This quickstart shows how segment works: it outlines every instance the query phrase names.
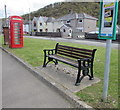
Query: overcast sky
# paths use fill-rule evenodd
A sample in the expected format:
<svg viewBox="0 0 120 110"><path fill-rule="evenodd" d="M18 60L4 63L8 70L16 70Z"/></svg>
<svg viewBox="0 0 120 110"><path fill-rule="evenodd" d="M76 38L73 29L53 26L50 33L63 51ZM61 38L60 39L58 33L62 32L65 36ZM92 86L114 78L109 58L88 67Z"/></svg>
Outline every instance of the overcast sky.
<svg viewBox="0 0 120 110"><path fill-rule="evenodd" d="M70 1L72 0L4 0L0 0L0 18L4 18L5 16L4 6L6 5L7 7L7 17L14 15L19 15L17 16L22 15L28 13L29 13L29 8L30 10L30 12L35 11L41 8L43 8L43 7L52 3L66 1ZM73 0L72 1L77 2L91 2L96 1L96 0ZM99 1L101 0L97 0L98 1ZM108 1L110 0L106 0ZM111 0L113 1L115 0Z"/></svg>
<svg viewBox="0 0 120 110"><path fill-rule="evenodd" d="M65 0L0 0L0 18L4 18L5 16L4 7L6 3L7 9L7 18L9 16L16 15L20 15L24 14L29 13L29 9L30 7L30 12L35 11L41 8L42 8L47 5L52 4L50 3L61 2Z"/></svg>

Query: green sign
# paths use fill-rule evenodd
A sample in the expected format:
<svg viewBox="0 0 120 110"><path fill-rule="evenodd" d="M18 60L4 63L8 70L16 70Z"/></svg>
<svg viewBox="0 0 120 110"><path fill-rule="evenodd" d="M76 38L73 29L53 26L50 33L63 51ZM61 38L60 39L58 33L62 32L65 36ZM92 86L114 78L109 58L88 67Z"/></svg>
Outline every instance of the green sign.
<svg viewBox="0 0 120 110"><path fill-rule="evenodd" d="M99 34L98 38L101 39L110 39L115 40L116 38L116 28L117 22L118 8L118 0L101 0L100 5L100 11L99 26Z"/></svg>

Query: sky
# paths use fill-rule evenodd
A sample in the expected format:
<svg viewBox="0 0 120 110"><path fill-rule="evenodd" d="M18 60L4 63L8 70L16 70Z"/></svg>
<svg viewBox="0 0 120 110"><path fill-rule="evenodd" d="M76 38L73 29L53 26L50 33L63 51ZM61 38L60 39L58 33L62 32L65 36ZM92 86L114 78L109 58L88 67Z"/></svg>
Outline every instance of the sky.
<svg viewBox="0 0 120 110"><path fill-rule="evenodd" d="M72 0L0 0L0 18L5 18L5 4L7 7L7 17L14 15L18 15L18 16L31 12L35 11L41 8L43 8L43 7L56 2L70 1ZM74 2L83 2L87 1L85 2L90 2L90 1L92 2L97 0L74 0Z"/></svg>
<svg viewBox="0 0 120 110"><path fill-rule="evenodd" d="M30 12L35 11L41 8L43 8L43 7L56 2L61 2L65 0L0 0L0 18L4 18L5 16L5 8L4 8L6 4L7 13L7 17L14 15L18 15L19 16Z"/></svg>

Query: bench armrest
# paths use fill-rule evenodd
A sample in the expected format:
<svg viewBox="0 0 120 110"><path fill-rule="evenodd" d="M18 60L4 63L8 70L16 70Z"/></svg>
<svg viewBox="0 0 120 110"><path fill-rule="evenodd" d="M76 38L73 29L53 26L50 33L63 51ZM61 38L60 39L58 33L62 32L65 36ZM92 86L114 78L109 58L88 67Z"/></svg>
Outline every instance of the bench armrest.
<svg viewBox="0 0 120 110"><path fill-rule="evenodd" d="M45 49L43 50L44 52L45 57L47 55L51 55L55 54L55 49Z"/></svg>
<svg viewBox="0 0 120 110"><path fill-rule="evenodd" d="M88 58L78 59L79 68L80 67L82 66L83 68L90 67L88 66L93 65L93 60L92 62L93 58L92 57L90 58Z"/></svg>
<svg viewBox="0 0 120 110"><path fill-rule="evenodd" d="M78 62L83 61L89 61L93 59L94 58L84 58L82 59L78 59Z"/></svg>

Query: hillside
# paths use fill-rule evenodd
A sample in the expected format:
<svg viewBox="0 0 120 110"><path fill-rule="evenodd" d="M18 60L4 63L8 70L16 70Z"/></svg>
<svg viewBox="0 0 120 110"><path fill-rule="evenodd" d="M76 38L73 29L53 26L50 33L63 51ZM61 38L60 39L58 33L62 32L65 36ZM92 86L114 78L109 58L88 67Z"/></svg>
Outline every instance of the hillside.
<svg viewBox="0 0 120 110"><path fill-rule="evenodd" d="M31 20L35 15L36 17L40 16L44 16L53 17L57 18L69 13L70 13L70 10L74 12L81 13L83 12L91 15L95 17L98 17L99 13L98 15L99 11L99 3L94 3L88 2L84 3L86 2L61 2L63 3L59 3L51 4L45 7L31 13ZM28 20L28 14L24 15L23 14L23 18L27 18Z"/></svg>
<svg viewBox="0 0 120 110"><path fill-rule="evenodd" d="M57 18L65 15L66 14L70 13L70 11L76 12L79 13L83 13L83 12L91 15L97 18L99 18L99 11L100 5L99 3L91 2L58 2L60 3L51 4L47 6L36 11L30 13L31 17L31 20L35 15L35 17L42 16L53 17ZM119 21L119 25L120 23L120 1L119 3L119 12L118 16L119 14L119 19L118 19ZM28 17L29 15L27 14L22 16L22 17L26 19L30 18Z"/></svg>

